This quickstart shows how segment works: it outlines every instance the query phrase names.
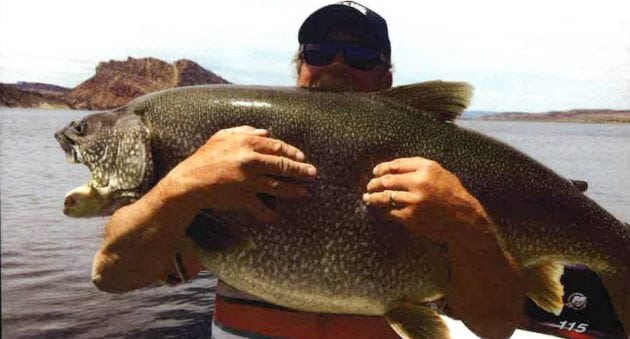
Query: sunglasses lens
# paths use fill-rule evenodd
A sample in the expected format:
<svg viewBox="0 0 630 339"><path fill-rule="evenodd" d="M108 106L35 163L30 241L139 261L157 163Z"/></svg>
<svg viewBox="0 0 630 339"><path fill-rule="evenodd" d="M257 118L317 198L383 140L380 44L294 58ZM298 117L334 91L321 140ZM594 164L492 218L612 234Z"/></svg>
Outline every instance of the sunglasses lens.
<svg viewBox="0 0 630 339"><path fill-rule="evenodd" d="M355 44L321 43L315 43L311 44L305 44L303 51L304 59L307 64L315 66L324 66L329 64L339 50L343 50L344 61L353 68L364 70L369 70L373 68L377 65L383 63L381 59L381 53L375 50L359 46Z"/></svg>
<svg viewBox="0 0 630 339"><path fill-rule="evenodd" d="M337 51L335 47L328 44L306 44L303 52L306 63L311 65L318 66L324 66L329 64L335 55Z"/></svg>
<svg viewBox="0 0 630 339"><path fill-rule="evenodd" d="M380 52L371 49L360 47L361 46L352 45L344 48L344 57L347 63L353 67L359 69L368 70L374 68L377 64L381 63L380 56Z"/></svg>

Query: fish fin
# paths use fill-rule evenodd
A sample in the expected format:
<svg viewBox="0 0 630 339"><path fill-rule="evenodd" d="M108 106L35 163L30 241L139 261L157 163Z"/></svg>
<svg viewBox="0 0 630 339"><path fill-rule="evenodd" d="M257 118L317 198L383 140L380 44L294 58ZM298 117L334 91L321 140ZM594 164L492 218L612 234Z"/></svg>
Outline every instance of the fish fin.
<svg viewBox="0 0 630 339"><path fill-rule="evenodd" d="M623 275L619 273L615 274L607 272L598 273L608 292L618 318L622 325L627 336L630 336L630 270L626 269Z"/></svg>
<svg viewBox="0 0 630 339"><path fill-rule="evenodd" d="M187 236L191 238L194 242L202 248L208 251L221 251L228 250L245 243L245 239L235 228L231 227L225 220L208 210L201 210L195 217L185 231Z"/></svg>
<svg viewBox="0 0 630 339"><path fill-rule="evenodd" d="M448 327L440 317L437 312L427 307L408 304L404 304L388 311L384 316L394 331L403 338L450 338Z"/></svg>
<svg viewBox="0 0 630 339"><path fill-rule="evenodd" d="M441 121L452 121L464 112L470 103L472 96L473 88L470 84L463 82L451 82L436 80L416 84L404 85L381 91L376 94L379 98L384 98L395 103L404 105L415 111L425 112L429 115Z"/></svg>
<svg viewBox="0 0 630 339"><path fill-rule="evenodd" d="M586 192L588 188L588 182L581 180L568 179L571 184L581 192Z"/></svg>
<svg viewBox="0 0 630 339"><path fill-rule="evenodd" d="M154 173L152 152L151 145L151 135L149 130L139 117L134 116L126 119L121 123L116 125L121 131L124 130L124 134L117 143L115 151L118 156L115 157L114 171L110 176L107 188L111 190L112 183L116 190L132 190L140 188L143 184L147 185L152 182Z"/></svg>
<svg viewBox="0 0 630 339"><path fill-rule="evenodd" d="M545 262L534 266L523 269L525 282L527 291L527 296L531 298L538 306L548 312L558 315L561 313L564 305L563 300L564 288L560 280L564 270L564 266L556 262Z"/></svg>

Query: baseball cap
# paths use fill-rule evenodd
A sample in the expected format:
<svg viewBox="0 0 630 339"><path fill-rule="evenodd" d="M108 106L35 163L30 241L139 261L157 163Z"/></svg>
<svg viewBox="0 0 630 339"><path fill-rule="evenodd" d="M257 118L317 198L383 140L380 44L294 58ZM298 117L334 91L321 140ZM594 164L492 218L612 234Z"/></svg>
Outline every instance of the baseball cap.
<svg viewBox="0 0 630 339"><path fill-rule="evenodd" d="M328 40L330 31L334 29L339 29L350 30L352 34L357 37L361 45L383 52L390 61L391 49L386 21L380 15L366 7L354 1L343 1L334 4L328 5L317 10L307 17L300 28L298 34L298 40L300 44L307 43L318 43Z"/></svg>

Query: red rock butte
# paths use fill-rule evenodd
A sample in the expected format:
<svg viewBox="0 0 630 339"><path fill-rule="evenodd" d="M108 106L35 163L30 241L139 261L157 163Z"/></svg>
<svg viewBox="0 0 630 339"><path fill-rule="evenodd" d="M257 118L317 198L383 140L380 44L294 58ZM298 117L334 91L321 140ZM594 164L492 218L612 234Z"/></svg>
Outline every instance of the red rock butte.
<svg viewBox="0 0 630 339"><path fill-rule="evenodd" d="M79 85L64 97L70 106L76 109L110 109L124 105L135 98L159 90L175 87L205 84L224 84L229 82L212 72L205 69L193 61L182 59L172 64L153 58L145 58L137 59L129 57L126 61L116 61L102 62L96 68L96 74Z"/></svg>

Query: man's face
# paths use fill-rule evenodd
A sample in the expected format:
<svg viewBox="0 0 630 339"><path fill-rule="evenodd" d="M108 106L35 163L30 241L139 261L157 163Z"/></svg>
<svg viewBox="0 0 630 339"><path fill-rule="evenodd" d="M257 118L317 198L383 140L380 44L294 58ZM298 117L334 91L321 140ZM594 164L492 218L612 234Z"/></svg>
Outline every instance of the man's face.
<svg viewBox="0 0 630 339"><path fill-rule="evenodd" d="M392 76L388 66L379 64L372 68L367 70L355 68L348 64L344 58L343 52L339 49L329 64L318 66L309 64L304 59L299 70L297 85L301 87L318 88L333 91L355 91L360 92L377 91L391 87L392 81ZM346 42L351 43L357 40L352 35L341 32L334 32L336 33L328 38L336 42Z"/></svg>
<svg viewBox="0 0 630 339"><path fill-rule="evenodd" d="M377 91L391 87L392 79L390 71L384 66L377 66L370 70L361 70L353 68L343 61L343 57L338 53L329 65L321 66L313 66L306 63L302 63L298 77L297 85L301 87L318 88L334 91L353 91L360 92Z"/></svg>

